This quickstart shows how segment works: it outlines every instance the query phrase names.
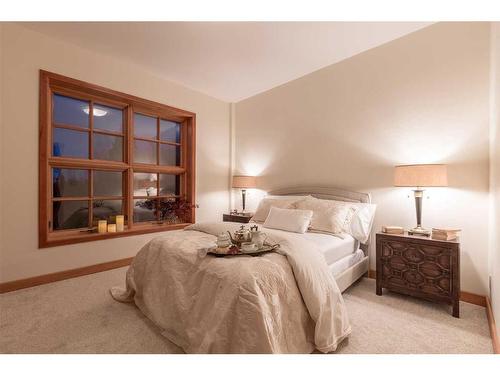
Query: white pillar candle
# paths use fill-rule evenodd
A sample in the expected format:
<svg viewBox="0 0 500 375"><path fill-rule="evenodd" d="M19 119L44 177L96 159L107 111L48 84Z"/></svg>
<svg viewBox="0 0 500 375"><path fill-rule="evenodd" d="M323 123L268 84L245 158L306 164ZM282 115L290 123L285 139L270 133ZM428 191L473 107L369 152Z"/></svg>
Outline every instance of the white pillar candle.
<svg viewBox="0 0 500 375"><path fill-rule="evenodd" d="M108 232L115 232L117 231L117 227L116 224L108 224L107 229Z"/></svg>
<svg viewBox="0 0 500 375"><path fill-rule="evenodd" d="M98 223L98 233L106 233L107 231L107 221L105 220L99 220Z"/></svg>
<svg viewBox="0 0 500 375"><path fill-rule="evenodd" d="M119 233L120 232L124 231L124 215L117 215L116 218L116 229Z"/></svg>

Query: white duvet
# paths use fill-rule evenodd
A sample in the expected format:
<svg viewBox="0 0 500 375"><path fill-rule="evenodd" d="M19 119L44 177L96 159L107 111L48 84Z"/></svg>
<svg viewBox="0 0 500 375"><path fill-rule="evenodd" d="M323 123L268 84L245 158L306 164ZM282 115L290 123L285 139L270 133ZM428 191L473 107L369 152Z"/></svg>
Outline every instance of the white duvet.
<svg viewBox="0 0 500 375"><path fill-rule="evenodd" d="M198 250L213 243L217 234L227 231L234 232L240 225L235 223L203 223L192 225L183 231L169 232L152 240L139 251L127 272L126 289L114 288L110 292L116 300L123 302L134 301L141 311L162 330L162 334L189 353L308 353L316 349L322 352L335 351L338 345L351 331L342 296L322 254L313 243L297 235L291 236L282 231L265 229L269 241L280 243L280 253L268 253L257 257L237 256L219 258L208 255L204 258L198 257Z"/></svg>

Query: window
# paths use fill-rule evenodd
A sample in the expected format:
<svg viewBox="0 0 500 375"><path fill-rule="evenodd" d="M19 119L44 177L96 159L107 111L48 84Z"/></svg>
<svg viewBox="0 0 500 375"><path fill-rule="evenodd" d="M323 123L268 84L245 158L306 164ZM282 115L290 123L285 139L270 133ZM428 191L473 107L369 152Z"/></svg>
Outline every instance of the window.
<svg viewBox="0 0 500 375"><path fill-rule="evenodd" d="M40 71L40 171L39 186L40 196L39 239L40 247L44 247L181 228L194 221L195 125L195 114L48 72ZM123 232L97 233L97 224L100 219L114 224L117 214L125 217L125 226Z"/></svg>

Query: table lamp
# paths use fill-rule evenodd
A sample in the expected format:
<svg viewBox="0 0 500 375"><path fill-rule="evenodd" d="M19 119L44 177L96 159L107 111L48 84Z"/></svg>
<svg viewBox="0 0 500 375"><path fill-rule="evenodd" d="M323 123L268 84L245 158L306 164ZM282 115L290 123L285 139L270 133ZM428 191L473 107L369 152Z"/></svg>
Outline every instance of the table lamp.
<svg viewBox="0 0 500 375"><path fill-rule="evenodd" d="M246 189L253 188L257 187L256 186L256 177L254 176L233 176L232 181L232 188L237 188L242 189L242 210L243 214L245 212L246 196Z"/></svg>
<svg viewBox="0 0 500 375"><path fill-rule="evenodd" d="M415 187L414 193L417 219L417 225L415 228L408 230L408 234L413 235L419 235L430 236L430 231L422 227L421 222L423 190L422 187L441 187L448 186L447 177L447 166L443 164L420 164L416 165L401 165L395 167L394 180L394 186L403 187Z"/></svg>

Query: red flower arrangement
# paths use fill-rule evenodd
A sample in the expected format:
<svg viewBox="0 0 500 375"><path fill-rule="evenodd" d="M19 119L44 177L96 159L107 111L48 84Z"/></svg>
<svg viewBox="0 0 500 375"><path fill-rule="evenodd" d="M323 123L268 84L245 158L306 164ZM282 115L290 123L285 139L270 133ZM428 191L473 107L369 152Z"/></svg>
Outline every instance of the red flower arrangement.
<svg viewBox="0 0 500 375"><path fill-rule="evenodd" d="M189 202L182 198L164 198L156 200L151 199L136 203L136 205L146 209L153 210L159 213L159 221L163 221L179 223L189 222L191 219L191 209L200 207L197 205Z"/></svg>

